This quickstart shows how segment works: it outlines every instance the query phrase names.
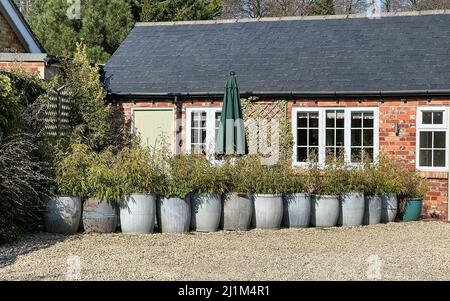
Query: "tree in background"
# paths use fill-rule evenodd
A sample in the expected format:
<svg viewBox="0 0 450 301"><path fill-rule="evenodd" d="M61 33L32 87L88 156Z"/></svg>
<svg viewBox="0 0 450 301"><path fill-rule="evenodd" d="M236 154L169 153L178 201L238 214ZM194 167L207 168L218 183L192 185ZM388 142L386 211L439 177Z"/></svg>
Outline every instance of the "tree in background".
<svg viewBox="0 0 450 301"><path fill-rule="evenodd" d="M368 0L223 0L223 5L221 18L250 18L271 17L294 16L340 14L346 14L365 13L368 7ZM380 0L382 12L413 11L422 10L445 9L450 8L450 0Z"/></svg>
<svg viewBox="0 0 450 301"><path fill-rule="evenodd" d="M134 22L132 11L132 4L136 3L131 0L85 0L81 1L81 19L69 19L67 12L70 5L66 0L35 0L33 8L28 17L30 25L47 52L51 54L66 57L73 57L76 47L76 43L80 41L84 41L87 47L87 54L90 61L97 63L105 63L112 54L126 37L133 26Z"/></svg>
<svg viewBox="0 0 450 301"><path fill-rule="evenodd" d="M195 20L205 20L212 19L220 15L221 9L221 1L217 0L141 0L141 8L140 21L146 22L159 21L172 21Z"/></svg>

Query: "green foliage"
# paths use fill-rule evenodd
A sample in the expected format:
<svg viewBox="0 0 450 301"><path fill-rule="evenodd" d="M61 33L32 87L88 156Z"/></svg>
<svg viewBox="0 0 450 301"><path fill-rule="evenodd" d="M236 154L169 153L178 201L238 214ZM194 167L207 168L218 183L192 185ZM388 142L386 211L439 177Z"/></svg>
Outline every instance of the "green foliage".
<svg viewBox="0 0 450 301"><path fill-rule="evenodd" d="M106 92L100 78L99 71L97 66L91 66L88 60L85 46L81 44L77 44L77 49L73 60L67 62L64 70L63 83L68 86L71 92L71 99L73 103L70 114L70 121L73 128L71 140L74 142L80 142L88 145L94 150L99 152L111 145L114 145L117 133L114 128L114 122L112 118L112 110L111 105L105 103Z"/></svg>
<svg viewBox="0 0 450 301"><path fill-rule="evenodd" d="M126 147L117 155L118 158L113 169L119 176L119 184L121 187L122 194L127 195L134 193L142 193L149 194L157 192L161 189L161 184L163 180L163 175L150 149L141 147L138 142L133 142L130 148Z"/></svg>
<svg viewBox="0 0 450 301"><path fill-rule="evenodd" d="M221 1L217 0L142 0L140 21L144 22L165 21L174 21L197 20L206 20L215 18L220 14L221 8Z"/></svg>
<svg viewBox="0 0 450 301"><path fill-rule="evenodd" d="M193 192L200 193L221 193L225 192L225 168L221 165L215 165L210 162L205 156L200 155L192 156L193 164L193 171L191 176L193 181Z"/></svg>
<svg viewBox="0 0 450 301"><path fill-rule="evenodd" d="M297 170L287 167L285 174L285 180L284 187L285 185L284 193L306 193L310 192L311 186L311 175L308 169Z"/></svg>
<svg viewBox="0 0 450 301"><path fill-rule="evenodd" d="M13 89L10 78L4 75L0 74L0 137L11 134L14 129L15 129L18 118L23 108L19 102L18 97L13 93Z"/></svg>
<svg viewBox="0 0 450 301"><path fill-rule="evenodd" d="M224 159L224 163L223 167L224 171L224 177L226 192L247 193L252 193L253 189L253 182L251 177L252 169L254 164L254 160L259 158L248 156L241 156L239 157L228 157Z"/></svg>
<svg viewBox="0 0 450 301"><path fill-rule="evenodd" d="M253 183L252 192L258 194L278 194L283 193L285 189L284 176L284 168L280 165L265 165L261 164L260 159L256 158L257 159L251 160L252 164L252 168L251 173L247 176L251 177Z"/></svg>
<svg viewBox="0 0 450 301"><path fill-rule="evenodd" d="M334 1L332 0L313 0L309 8L308 9L308 15L334 15L335 13L334 5Z"/></svg>
<svg viewBox="0 0 450 301"><path fill-rule="evenodd" d="M310 172L312 179L312 188L313 192L317 195L330 195L335 196L340 194L343 190L343 183L341 179L342 171L342 162L339 160L328 161L325 167L321 167L316 163L311 164Z"/></svg>
<svg viewBox="0 0 450 301"><path fill-rule="evenodd" d="M57 194L69 196L74 196L82 198L90 196L90 188L88 182L88 178L89 170L94 164L97 154L85 144L72 144L67 152L59 154L58 159L59 163L56 169L56 182L58 186L55 192Z"/></svg>
<svg viewBox="0 0 450 301"><path fill-rule="evenodd" d="M183 155L176 155L169 157L165 163L164 176L162 185L161 190L162 195L166 198L179 198L183 199L187 197L193 191L194 185L192 176L194 168L193 159L191 155Z"/></svg>
<svg viewBox="0 0 450 301"><path fill-rule="evenodd" d="M86 180L87 186L89 189L89 197L99 198L100 199L107 202L113 202L120 203L122 199L122 186L120 184L120 178L121 180L119 165L117 162L118 159L110 149L106 149L99 154L95 153L93 163L87 170Z"/></svg>
<svg viewBox="0 0 450 301"><path fill-rule="evenodd" d="M76 50L76 42L85 41L90 62L101 63L105 63L110 56L118 47L125 38L131 29L134 23L132 12L131 1L127 0L85 0L81 1L81 19L69 19L67 13L71 4L65 0L36 0L28 19L31 27L48 53L65 57L73 57Z"/></svg>

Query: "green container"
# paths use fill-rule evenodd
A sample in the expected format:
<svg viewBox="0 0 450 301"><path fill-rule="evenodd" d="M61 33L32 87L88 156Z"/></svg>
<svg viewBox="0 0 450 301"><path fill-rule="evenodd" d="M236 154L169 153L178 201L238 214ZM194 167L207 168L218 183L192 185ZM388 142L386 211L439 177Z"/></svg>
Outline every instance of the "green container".
<svg viewBox="0 0 450 301"><path fill-rule="evenodd" d="M419 221L421 216L423 201L422 199L406 199L405 202L404 213L403 211L402 220L405 221Z"/></svg>

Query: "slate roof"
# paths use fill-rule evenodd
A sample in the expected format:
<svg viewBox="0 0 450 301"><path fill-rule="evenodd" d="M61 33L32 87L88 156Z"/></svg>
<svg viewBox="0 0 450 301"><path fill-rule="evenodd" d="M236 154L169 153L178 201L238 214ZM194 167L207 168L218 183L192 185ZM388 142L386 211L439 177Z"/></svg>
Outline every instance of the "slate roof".
<svg viewBox="0 0 450 301"><path fill-rule="evenodd" d="M418 94L423 93L450 94L450 14L443 12L424 12L395 15L384 15L379 19L369 19L364 16L341 16L248 20L160 23L138 23L105 67L106 84L110 94L125 95L206 94L221 94L230 71L235 70L242 94L283 94L332 95L346 94L350 95L389 94Z"/></svg>

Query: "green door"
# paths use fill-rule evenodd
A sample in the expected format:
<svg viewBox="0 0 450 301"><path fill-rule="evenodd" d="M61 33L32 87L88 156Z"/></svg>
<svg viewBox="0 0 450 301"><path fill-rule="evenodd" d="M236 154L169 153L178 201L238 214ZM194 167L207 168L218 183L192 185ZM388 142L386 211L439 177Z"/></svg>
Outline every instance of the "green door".
<svg viewBox="0 0 450 301"><path fill-rule="evenodd" d="M133 126L134 124L133 132L140 136L141 142L143 146L155 147L162 143L162 139L166 140L171 150L173 150L174 130L174 113L172 109L134 109L133 114Z"/></svg>

